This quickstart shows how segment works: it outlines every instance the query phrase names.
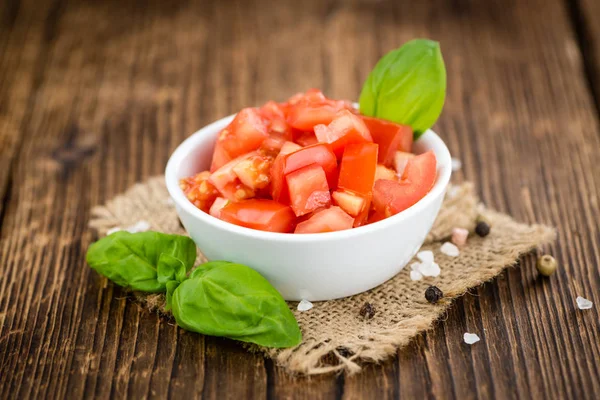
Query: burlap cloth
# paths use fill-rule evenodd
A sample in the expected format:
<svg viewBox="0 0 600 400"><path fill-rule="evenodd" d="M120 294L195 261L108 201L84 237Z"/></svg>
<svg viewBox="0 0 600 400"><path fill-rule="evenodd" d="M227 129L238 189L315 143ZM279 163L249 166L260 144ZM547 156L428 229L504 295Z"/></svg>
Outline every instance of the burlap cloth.
<svg viewBox="0 0 600 400"><path fill-rule="evenodd" d="M344 299L315 303L311 310L303 312L296 311L297 302L289 302L303 333L303 342L295 348L283 350L260 348L265 354L290 373L317 374L345 370L351 374L361 370L360 363L381 361L396 353L397 349L408 344L411 338L428 329L445 311L454 299L469 289L493 278L506 268L515 264L520 255L554 239L555 231L550 227L518 223L509 217L485 208L479 204L470 183L450 187L437 220L423 247L432 250L441 269L440 277L411 281L408 274L410 268L406 268L393 278L373 290ZM185 234L164 184L164 177L160 176L134 186L105 205L93 208L90 226L103 236L110 228L131 226L146 220L153 230L169 233ZM448 237L453 227L463 227L473 231L478 214L484 215L491 223L491 233L484 239L472 234L457 258L449 257L440 252L440 241ZM165 296L136 294L134 298L152 309L162 311ZM423 294L429 285L435 285L443 291L444 299L435 306L427 302ZM376 311L373 319L365 319L358 314L366 301L373 305Z"/></svg>

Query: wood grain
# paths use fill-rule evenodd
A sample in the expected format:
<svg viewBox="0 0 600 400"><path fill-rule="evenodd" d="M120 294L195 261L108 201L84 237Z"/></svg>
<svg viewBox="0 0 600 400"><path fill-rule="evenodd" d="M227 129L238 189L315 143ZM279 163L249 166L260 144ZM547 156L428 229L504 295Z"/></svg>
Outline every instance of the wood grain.
<svg viewBox="0 0 600 400"><path fill-rule="evenodd" d="M597 306L584 312L575 307L578 294L600 305L600 176L598 99L600 32L594 22L600 14L594 0L427 1L397 2L379 0L158 2L57 0L8 1L0 9L0 334L0 398L313 398L593 398L600 390L600 320ZM453 179L474 181L484 202L523 221L547 223L559 227L558 243L543 250L555 255L561 268L550 280L536 276L534 255L522 258L520 265L458 300L441 322L398 352L398 356L354 376L291 377L261 356L248 353L236 342L188 333L127 299L126 294L88 270L84 262L86 248L94 239L86 227L90 210L140 180L161 173L172 150L193 131L244 106L285 97L310 87L319 87L332 97L356 98L365 77L380 56L409 39L422 36L440 39L448 71L448 98L437 129L464 166ZM477 333L483 340L470 347L461 342L466 331Z"/></svg>

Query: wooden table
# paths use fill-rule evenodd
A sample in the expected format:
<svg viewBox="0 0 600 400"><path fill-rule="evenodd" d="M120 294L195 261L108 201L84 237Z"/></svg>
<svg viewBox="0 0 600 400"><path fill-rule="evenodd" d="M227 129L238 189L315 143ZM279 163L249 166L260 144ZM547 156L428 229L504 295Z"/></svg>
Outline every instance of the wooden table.
<svg viewBox="0 0 600 400"><path fill-rule="evenodd" d="M371 398L596 398L600 392L600 210L600 24L600 3L595 0L424 1L236 1L176 2L4 0L0 8L0 388L1 398L101 397L160 398ZM464 166L454 179L475 181L483 202L522 221L547 223L558 227L558 242L547 250L557 258L561 268L551 279L538 279L533 256L526 256L517 267L456 302L444 320L384 364L367 366L362 374L293 379L260 355L248 354L234 341L186 333L127 300L123 291L111 285L101 288L100 279L84 263L85 250L95 237L86 229L91 207L104 202L137 182L161 173L174 146L203 125L248 106L317 86L333 97L356 99L366 76L381 55L415 36L440 40L448 71L448 94L444 112L436 127ZM483 332L483 340L470 348L462 343L462 334L468 330ZM582 312L574 306L577 294L595 301L594 309Z"/></svg>

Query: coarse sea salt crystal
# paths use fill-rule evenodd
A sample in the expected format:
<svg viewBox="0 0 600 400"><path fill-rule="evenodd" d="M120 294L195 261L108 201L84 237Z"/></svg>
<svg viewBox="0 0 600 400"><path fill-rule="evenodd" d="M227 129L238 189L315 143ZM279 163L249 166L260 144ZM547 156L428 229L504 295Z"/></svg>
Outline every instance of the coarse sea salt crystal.
<svg viewBox="0 0 600 400"><path fill-rule="evenodd" d="M478 335L473 333L464 333L464 342L470 345L480 341L480 339Z"/></svg>
<svg viewBox="0 0 600 400"><path fill-rule="evenodd" d="M417 262L413 262L410 266L410 269L413 271L418 271L420 267L421 263Z"/></svg>
<svg viewBox="0 0 600 400"><path fill-rule="evenodd" d="M580 296L579 295L576 299L576 302L579 309L584 310L591 309L593 306L593 302Z"/></svg>
<svg viewBox="0 0 600 400"><path fill-rule="evenodd" d="M310 310L312 307L313 309L313 305L310 301L303 299L298 303L297 310L302 312Z"/></svg>
<svg viewBox="0 0 600 400"><path fill-rule="evenodd" d="M418 253L417 254L417 258L422 262L432 262L434 261L434 257L433 252L429 250L425 250Z"/></svg>
<svg viewBox="0 0 600 400"><path fill-rule="evenodd" d="M467 229L461 228L455 227L457 228L453 228L452 233L451 242L457 246L462 246L466 244L467 239L469 232Z"/></svg>
<svg viewBox="0 0 600 400"><path fill-rule="evenodd" d="M422 263L420 266L419 271L423 276L430 277L436 277L440 275L441 271L441 270L438 264L434 262L430 262L432 263Z"/></svg>
<svg viewBox="0 0 600 400"><path fill-rule="evenodd" d="M462 168L462 163L460 159L456 158L452 157L454 158L451 158L451 167L452 171L456 172Z"/></svg>
<svg viewBox="0 0 600 400"><path fill-rule="evenodd" d="M457 257L460 253L458 247L450 242L446 242L441 246L440 251L444 254L451 257Z"/></svg>
<svg viewBox="0 0 600 400"><path fill-rule="evenodd" d="M418 281L422 279L423 277L423 276L419 271L415 270L411 270L410 273L410 277L412 281Z"/></svg>

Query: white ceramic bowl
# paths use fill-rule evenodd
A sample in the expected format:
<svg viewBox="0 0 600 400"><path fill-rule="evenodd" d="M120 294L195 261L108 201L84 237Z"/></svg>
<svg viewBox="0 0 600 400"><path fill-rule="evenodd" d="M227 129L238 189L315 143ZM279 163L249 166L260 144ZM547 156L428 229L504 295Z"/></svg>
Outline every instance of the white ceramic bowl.
<svg viewBox="0 0 600 400"><path fill-rule="evenodd" d="M261 231L242 227L219 220L200 210L187 200L178 183L180 179L209 168L216 135L234 118L229 116L204 127L184 141L174 152L166 166L166 184L183 225L202 252L210 260L226 260L245 264L260 272L282 295L286 300L328 300L353 295L370 289L386 281L398 273L418 251L438 214L451 173L451 157L448 149L442 140L431 130L424 133L414 146L416 154L432 149L438 160L438 176L433 189L420 201L408 209L394 216L370 225L343 231L313 234L286 234Z"/></svg>

